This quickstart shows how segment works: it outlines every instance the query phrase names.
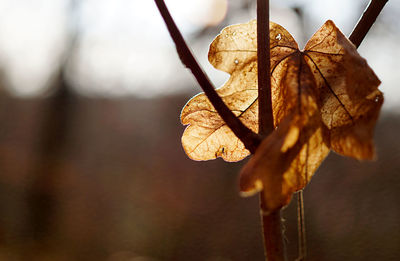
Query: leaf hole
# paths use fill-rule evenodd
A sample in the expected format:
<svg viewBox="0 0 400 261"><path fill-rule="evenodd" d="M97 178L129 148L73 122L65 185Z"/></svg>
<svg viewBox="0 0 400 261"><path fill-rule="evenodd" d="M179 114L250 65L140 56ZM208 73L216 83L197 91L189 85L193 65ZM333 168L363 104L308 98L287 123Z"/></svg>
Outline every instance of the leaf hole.
<svg viewBox="0 0 400 261"><path fill-rule="evenodd" d="M221 157L223 154L224 156L225 150L224 146L221 146L215 153L215 157L218 158L216 157Z"/></svg>
<svg viewBox="0 0 400 261"><path fill-rule="evenodd" d="M280 33L276 35L275 39L279 41L280 39L281 41L282 37Z"/></svg>

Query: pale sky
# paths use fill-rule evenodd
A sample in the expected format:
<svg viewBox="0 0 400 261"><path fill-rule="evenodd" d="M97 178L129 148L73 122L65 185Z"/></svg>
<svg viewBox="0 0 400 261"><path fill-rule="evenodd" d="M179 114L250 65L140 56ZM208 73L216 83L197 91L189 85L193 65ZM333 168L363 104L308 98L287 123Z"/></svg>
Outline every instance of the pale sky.
<svg viewBox="0 0 400 261"><path fill-rule="evenodd" d="M86 95L112 96L133 95L148 97L182 91L201 91L197 86L195 90L187 90L197 85L192 75L181 64L165 27L152 0L79 0L79 8L73 17L73 24L80 31L80 43L76 52L72 58L68 76L75 84L79 93ZM64 50L71 18L66 11L69 0L0 0L0 65L11 87L10 92L22 96L33 96L42 93ZM271 1L271 20L285 26L301 44L304 38L297 17L289 7L293 5L303 6L310 32L305 32L307 38L328 19L332 19L343 32L348 35L368 1L360 0L292 0L280 1ZM400 59L400 50L397 46L400 39L399 31L394 33L378 23L370 33L359 50L382 81L381 89L385 94L385 108L398 110L400 106L400 75L397 71L395 62ZM241 0L165 0L185 37L190 39L190 35L198 30L206 23L218 25L228 11L233 10L232 6L239 4ZM207 61L208 45L216 35L210 35L199 41L188 42L199 61L216 86L220 85L229 77L224 73L216 71ZM255 18L255 3L251 11L230 15L227 24L245 22ZM396 16L400 9L399 1L390 1L381 16Z"/></svg>

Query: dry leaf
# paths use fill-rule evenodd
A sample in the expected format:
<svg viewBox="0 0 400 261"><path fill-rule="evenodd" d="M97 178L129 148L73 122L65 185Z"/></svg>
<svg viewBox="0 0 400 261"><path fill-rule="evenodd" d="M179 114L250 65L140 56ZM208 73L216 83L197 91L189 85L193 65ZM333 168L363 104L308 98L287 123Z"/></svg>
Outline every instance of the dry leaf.
<svg viewBox="0 0 400 261"><path fill-rule="evenodd" d="M322 132L322 128L318 127L319 115L317 112L311 117L306 118L293 112L283 120L277 129L262 142L254 155L245 166L242 171L240 177L240 188L242 196L250 196L257 192L262 191L266 209L271 210L278 209L289 203L292 194L296 191L303 188L309 181L314 173L328 153L330 149L324 144Z"/></svg>
<svg viewBox="0 0 400 261"><path fill-rule="evenodd" d="M376 88L380 82L364 59L360 57L355 48L336 27L331 21L327 21L321 29L317 31L307 44L304 51L300 52L295 46L295 42L288 32L281 28L275 32L272 26L271 33L271 52L273 104L275 124L280 126L276 132L265 139L254 155L242 170L240 184L242 192L247 195L263 190L266 207L270 210L279 209L290 201L292 193L303 188L308 182L318 167L329 152L329 148L341 154L359 159L372 159L374 155L372 139L373 129L383 101L382 93ZM291 128L298 128L300 133L297 140L292 140ZM286 149L287 140L291 140L292 148ZM303 117L304 126L297 123ZM316 103L318 110L313 110ZM280 43L283 38L285 43Z"/></svg>
<svg viewBox="0 0 400 261"><path fill-rule="evenodd" d="M241 191L248 195L263 189L268 208L272 210L287 204L293 192L303 188L331 149L341 154L359 159L371 159L374 155L372 139L374 126L383 100L382 94L376 87L381 83L366 62L358 53L356 49L331 21L327 21L313 36L307 44L304 51L300 51L293 37L282 27L274 23L270 23L271 66L271 84L274 125L280 127L262 143L241 173ZM230 80L216 91L232 111L241 119L244 124L254 131L258 130L256 20L248 23L226 27L210 46L209 61L216 68L231 74ZM204 160L213 159L219 156L228 161L236 161L246 157L249 153L222 120L204 94L199 94L191 99L182 111L181 119L183 124L188 125L182 137L182 143L186 152L193 160Z"/></svg>
<svg viewBox="0 0 400 261"><path fill-rule="evenodd" d="M241 25L236 25L225 28L221 33L213 42L210 47L209 58L210 63L216 68L231 74L230 78L217 92L233 113L239 117L245 125L255 132L258 132L257 77L257 47L256 24L254 21L249 23ZM191 159L198 160L208 160L220 157L227 161L237 161L242 159L249 155L249 151L245 149L244 145L233 133L220 117L203 92L190 100L183 109L181 115L181 122L185 125L190 125L186 129L182 137L182 141L183 147L186 153Z"/></svg>
<svg viewBox="0 0 400 261"><path fill-rule="evenodd" d="M306 45L304 53L309 66L313 71L319 89L321 118L324 124L330 131L330 148L340 154L353 157L359 159L372 159L374 156L373 135L373 131L383 100L383 95L378 89L380 82L372 70L367 64L366 60L361 57L354 46L339 30L331 21L327 21L323 27L312 37Z"/></svg>

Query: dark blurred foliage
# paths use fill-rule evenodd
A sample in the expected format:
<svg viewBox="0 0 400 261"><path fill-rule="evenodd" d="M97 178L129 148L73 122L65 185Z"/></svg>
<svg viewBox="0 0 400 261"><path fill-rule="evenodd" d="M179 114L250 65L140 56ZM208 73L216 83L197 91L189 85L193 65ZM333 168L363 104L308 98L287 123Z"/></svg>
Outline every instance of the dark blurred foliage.
<svg viewBox="0 0 400 261"><path fill-rule="evenodd" d="M69 93L63 107L51 106L56 98L20 99L1 96L0 109L1 124L0 133L0 260L223 260L263 260L257 197L242 199L237 194L237 175L243 163L226 163L220 160L205 162L194 162L186 157L180 145L180 137L184 127L179 122L179 112L190 95L185 95L148 99L127 98L117 99L85 98ZM360 162L331 154L318 171L305 192L309 260L398 260L400 248L400 209L397 204L400 197L400 140L397 136L400 131L400 119L399 115L383 114L378 124L376 134L378 160L374 162ZM295 260L297 235L295 201L284 212L289 260ZM59 128L48 123L50 107L68 123ZM53 129L53 140L43 136L45 126ZM36 195L42 195L42 201L32 199Z"/></svg>

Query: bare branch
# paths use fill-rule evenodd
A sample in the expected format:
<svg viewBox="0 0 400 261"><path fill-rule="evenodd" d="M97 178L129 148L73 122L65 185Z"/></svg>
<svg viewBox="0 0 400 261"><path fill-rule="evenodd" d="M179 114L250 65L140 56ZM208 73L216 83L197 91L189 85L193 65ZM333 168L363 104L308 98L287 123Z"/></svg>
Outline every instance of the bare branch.
<svg viewBox="0 0 400 261"><path fill-rule="evenodd" d="M270 49L269 26L269 0L257 0L257 43L258 73L258 81L259 125L259 134L264 137L269 135L273 130L273 117L272 110L271 91L270 68Z"/></svg>
<svg viewBox="0 0 400 261"><path fill-rule="evenodd" d="M187 45L169 12L163 0L154 0L166 24L170 34L176 46L178 54L185 66L189 68L193 74L206 95L220 116L234 133L244 144L247 149L252 153L254 153L261 140L257 134L253 132L248 128L235 116L218 95L210 81L197 62Z"/></svg>
<svg viewBox="0 0 400 261"><path fill-rule="evenodd" d="M388 1L389 0L371 0L367 8L364 12L362 16L353 30L349 38L350 41L358 48L368 32L376 20L378 15L379 15L385 5Z"/></svg>
<svg viewBox="0 0 400 261"><path fill-rule="evenodd" d="M273 120L271 93L270 62L270 53L269 0L257 0L257 39L258 83L259 122L259 133L262 137L266 137L274 131ZM265 256L267 261L283 261L285 257L281 224L281 217L280 210L267 214L265 204L264 193L260 193L260 208L264 242Z"/></svg>
<svg viewBox="0 0 400 261"><path fill-rule="evenodd" d="M264 242L266 253L265 258L266 256L266 261L285 261L284 246L282 236L282 227L281 211L279 210L271 213L267 213L262 210L265 209L264 204L262 193L260 193L261 197L261 213L264 236Z"/></svg>

